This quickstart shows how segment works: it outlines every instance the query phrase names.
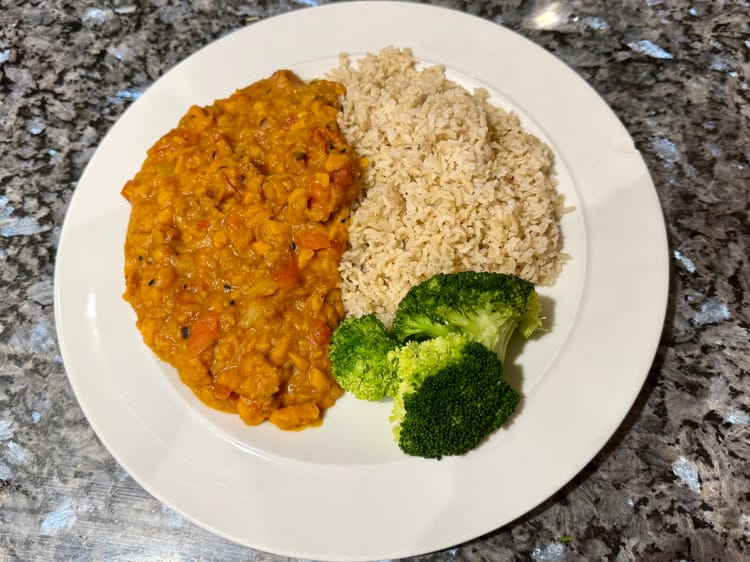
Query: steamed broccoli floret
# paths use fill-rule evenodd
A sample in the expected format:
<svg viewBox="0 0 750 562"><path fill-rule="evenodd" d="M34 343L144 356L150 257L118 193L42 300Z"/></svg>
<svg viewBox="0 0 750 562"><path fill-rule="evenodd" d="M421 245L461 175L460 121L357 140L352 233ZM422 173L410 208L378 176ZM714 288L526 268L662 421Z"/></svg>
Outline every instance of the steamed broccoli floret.
<svg viewBox="0 0 750 562"><path fill-rule="evenodd" d="M513 412L519 401L519 395L504 381L502 365L496 354L481 344L462 334L450 334L419 342L411 341L391 353L400 381L390 420L394 423L394 436L400 448L409 455L438 459L446 455L461 455L474 448L488 435L503 424Z"/></svg>
<svg viewBox="0 0 750 562"><path fill-rule="evenodd" d="M465 454L510 418L521 398L506 382L503 375L503 361L510 338L515 330L528 337L541 326L541 307L533 284L516 276L481 272L464 272L437 275L411 289L399 304L390 334L375 315L347 318L333 333L329 352L334 376L341 386L361 399L376 400L388 396L395 398L391 418L395 440L406 454L428 458Z"/></svg>
<svg viewBox="0 0 750 562"><path fill-rule="evenodd" d="M331 335L329 352L333 376L341 387L354 394L357 398L367 400L379 400L385 396L394 397L398 384L393 366L388 358L388 353L398 347L398 343L390 337L381 321L373 315L367 315L360 317L346 317Z"/></svg>
<svg viewBox="0 0 750 562"><path fill-rule="evenodd" d="M469 271L450 274L439 274L412 288L399 304L392 327L392 335L400 342L443 336L452 332L460 332L466 334L495 352L503 362L510 337L517 329L527 338L541 326L541 307L533 284L515 275Z"/></svg>

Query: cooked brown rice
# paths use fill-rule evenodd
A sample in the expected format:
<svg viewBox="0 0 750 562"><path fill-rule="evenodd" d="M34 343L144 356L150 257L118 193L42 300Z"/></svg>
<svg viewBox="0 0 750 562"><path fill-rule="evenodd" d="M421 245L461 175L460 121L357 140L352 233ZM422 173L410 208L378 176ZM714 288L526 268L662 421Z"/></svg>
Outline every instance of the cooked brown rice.
<svg viewBox="0 0 750 562"><path fill-rule="evenodd" d="M562 252L559 220L564 208L552 171L552 153L546 145L522 129L517 116L490 105L486 90L470 92L446 78L442 67L434 66L419 70L410 50L387 47L378 55L368 55L354 64L346 55L330 76L346 85L347 91L339 126L361 156L370 160L364 174L363 194L355 206L350 231L350 248L345 252L340 268L344 304L349 315L375 314L389 326L398 303L410 287L436 273L475 270L514 273L537 284L548 285L555 280L566 257Z"/></svg>

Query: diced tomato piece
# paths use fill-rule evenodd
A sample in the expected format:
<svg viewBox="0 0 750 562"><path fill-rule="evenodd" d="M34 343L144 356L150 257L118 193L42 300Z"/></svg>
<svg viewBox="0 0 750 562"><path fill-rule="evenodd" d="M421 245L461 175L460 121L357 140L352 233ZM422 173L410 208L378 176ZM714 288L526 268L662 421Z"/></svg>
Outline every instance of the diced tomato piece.
<svg viewBox="0 0 750 562"><path fill-rule="evenodd" d="M190 328L190 335L188 340L187 351L188 356L193 357L197 357L207 349L220 335L220 329L219 314L214 312L206 312L195 321Z"/></svg>
<svg viewBox="0 0 750 562"><path fill-rule="evenodd" d="M351 164L347 162L342 166L330 173L332 182L340 187L345 188L349 187L354 182L354 176Z"/></svg>
<svg viewBox="0 0 750 562"><path fill-rule="evenodd" d="M324 347L328 345L332 332L327 323L321 321L317 321L311 326L310 333L310 340L319 347Z"/></svg>
<svg viewBox="0 0 750 562"><path fill-rule="evenodd" d="M272 279L283 289L288 290L297 286L299 282L299 269L295 255L290 252L288 259L284 260L276 266L272 274Z"/></svg>
<svg viewBox="0 0 750 562"><path fill-rule="evenodd" d="M296 245L304 249L317 250L327 248L331 246L331 241L326 233L320 230L312 229L305 229L297 232L295 236Z"/></svg>

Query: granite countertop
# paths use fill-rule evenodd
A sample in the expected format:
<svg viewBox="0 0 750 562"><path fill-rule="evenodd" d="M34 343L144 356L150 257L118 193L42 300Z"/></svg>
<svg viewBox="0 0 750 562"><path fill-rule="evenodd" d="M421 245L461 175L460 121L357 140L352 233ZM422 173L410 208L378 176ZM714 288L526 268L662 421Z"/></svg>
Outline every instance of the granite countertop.
<svg viewBox="0 0 750 562"><path fill-rule="evenodd" d="M667 222L672 276L669 304L660 345L646 383L632 410L605 448L563 490L513 523L474 541L425 557L434 560L580 560L737 561L750 559L750 266L747 259L750 247L750 5L747 1L627 0L544 0L450 1L440 2L510 27L556 55L579 73L609 103L631 133L652 174ZM286 1L52 0L0 3L0 365L0 560L200 560L274 560L278 557L233 544L198 527L161 504L133 481L98 441L76 401L66 376L56 341L53 308L53 274L58 236L76 182L100 140L131 102L170 67L205 44L258 19L316 4L316 0Z"/></svg>

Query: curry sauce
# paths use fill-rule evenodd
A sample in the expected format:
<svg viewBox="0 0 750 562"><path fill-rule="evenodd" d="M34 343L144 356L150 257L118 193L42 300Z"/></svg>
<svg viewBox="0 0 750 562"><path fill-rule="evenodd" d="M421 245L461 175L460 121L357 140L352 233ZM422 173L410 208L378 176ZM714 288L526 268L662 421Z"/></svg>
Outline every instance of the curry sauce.
<svg viewBox="0 0 750 562"><path fill-rule="evenodd" d="M192 106L176 127L158 140L150 150L140 170L121 191L132 207L125 245L125 299L132 305L143 340L161 359L175 366L183 382L208 406L237 414L250 425L267 419L284 430L319 423L323 410L333 405L342 392L331 376L327 351L330 335L343 316L338 265L347 242L350 203L358 196L360 165L337 125L340 98L345 92L341 84L320 80L305 83L290 71L281 71L206 107Z"/></svg>

